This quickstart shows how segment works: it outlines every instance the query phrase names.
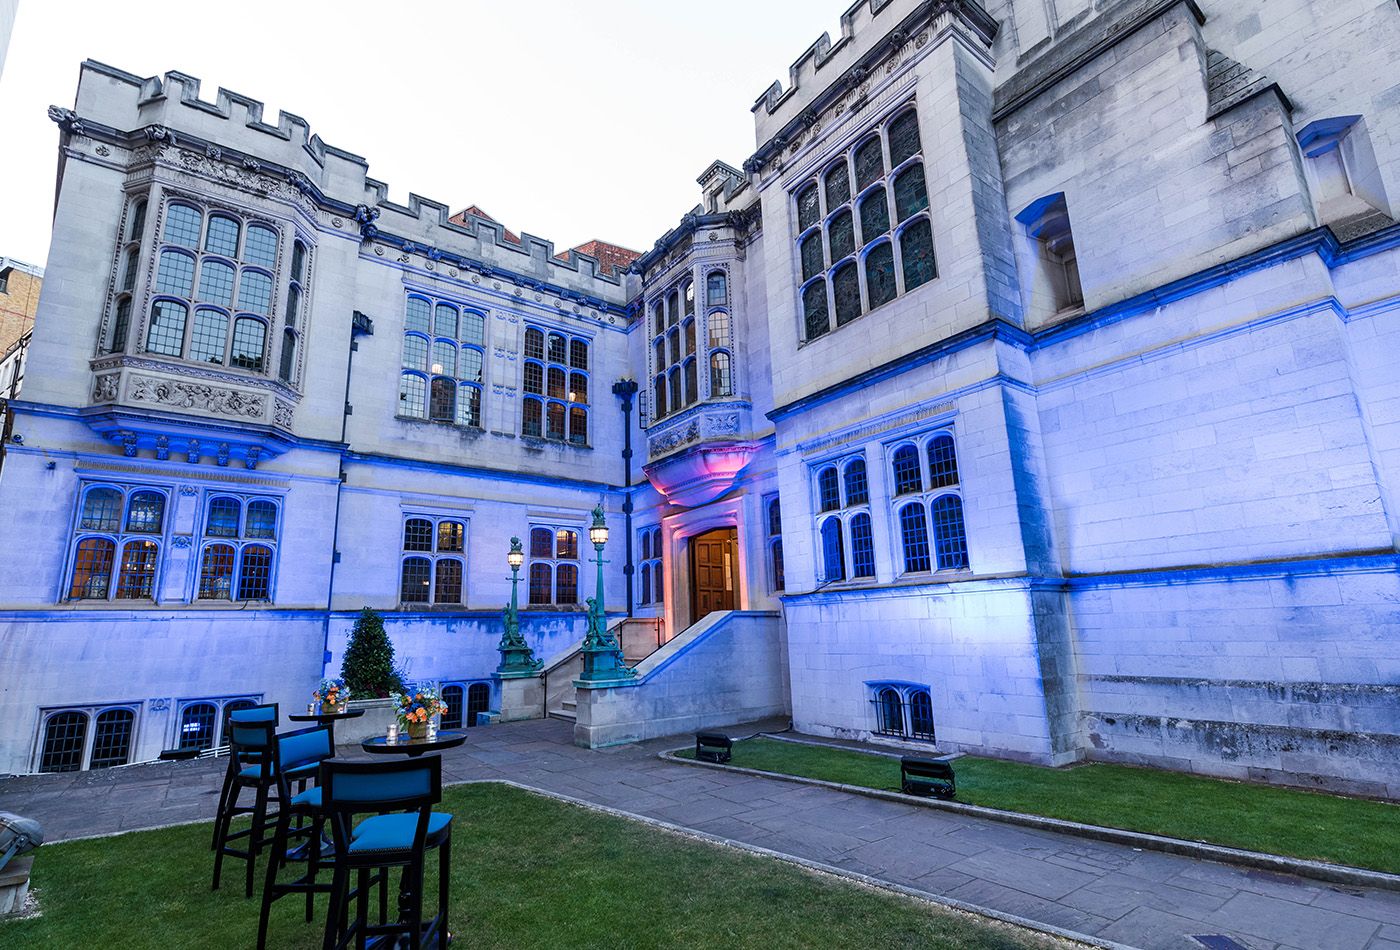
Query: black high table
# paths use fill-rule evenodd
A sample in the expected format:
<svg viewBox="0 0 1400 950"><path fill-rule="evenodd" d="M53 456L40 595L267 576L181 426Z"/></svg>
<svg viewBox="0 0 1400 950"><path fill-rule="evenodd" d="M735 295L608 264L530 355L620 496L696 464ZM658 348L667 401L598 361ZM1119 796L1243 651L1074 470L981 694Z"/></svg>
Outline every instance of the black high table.
<svg viewBox="0 0 1400 950"><path fill-rule="evenodd" d="M438 732L434 738L411 739L402 734L396 741L391 742L384 736L373 737L362 741L361 746L365 752L373 754L405 754L411 757L416 757L428 752L440 751L462 745L468 736L464 730L447 730Z"/></svg>

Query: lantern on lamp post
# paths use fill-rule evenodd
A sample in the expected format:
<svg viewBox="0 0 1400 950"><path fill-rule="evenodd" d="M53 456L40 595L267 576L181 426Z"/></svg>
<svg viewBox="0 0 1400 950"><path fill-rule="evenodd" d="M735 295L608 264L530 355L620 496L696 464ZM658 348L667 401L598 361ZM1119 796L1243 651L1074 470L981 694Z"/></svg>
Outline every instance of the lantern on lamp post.
<svg viewBox="0 0 1400 950"><path fill-rule="evenodd" d="M512 536L510 550L506 558L512 573L512 590L510 604L503 612L504 632L497 649L501 654L501 661L496 673L505 676L527 676L536 674L542 665L520 633L518 607L518 589L519 571L525 560L520 538Z"/></svg>
<svg viewBox="0 0 1400 950"><path fill-rule="evenodd" d="M610 536L601 504L592 511L593 521L589 529L589 537L596 550L597 582L595 598L588 598L588 627L582 648L583 668L580 681L586 684L629 678L635 675L634 671L626 666L622 650L618 642L607 630L604 606L603 550Z"/></svg>

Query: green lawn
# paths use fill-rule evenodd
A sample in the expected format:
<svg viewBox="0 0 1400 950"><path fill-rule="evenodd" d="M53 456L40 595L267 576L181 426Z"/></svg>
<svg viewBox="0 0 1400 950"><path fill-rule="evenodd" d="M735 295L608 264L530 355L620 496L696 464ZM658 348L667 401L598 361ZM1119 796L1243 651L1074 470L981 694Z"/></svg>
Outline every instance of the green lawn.
<svg viewBox="0 0 1400 950"><path fill-rule="evenodd" d="M1118 765L1094 764L1058 769L965 756L954 761L958 801L990 807L1289 856L1320 860L1400 874L1400 808L1393 804ZM734 744L732 765L871 788L899 791L899 764L896 758L759 737ZM693 749L679 754L693 758Z"/></svg>
<svg viewBox="0 0 1400 950"><path fill-rule="evenodd" d="M1065 946L1043 936L811 872L778 861L687 838L494 783L448 788L442 808L454 813L452 929L464 946L518 948L733 946L738 947L877 947L1004 948ZM251 947L255 939L259 902L242 898L241 862L231 862L221 891L210 892L209 825L195 825L43 847L36 855L33 883L43 911L42 918L0 924L0 947L15 950L86 947L157 948ZM270 945L281 950L320 947L320 919L310 926L301 920L302 897L293 895L275 904Z"/></svg>

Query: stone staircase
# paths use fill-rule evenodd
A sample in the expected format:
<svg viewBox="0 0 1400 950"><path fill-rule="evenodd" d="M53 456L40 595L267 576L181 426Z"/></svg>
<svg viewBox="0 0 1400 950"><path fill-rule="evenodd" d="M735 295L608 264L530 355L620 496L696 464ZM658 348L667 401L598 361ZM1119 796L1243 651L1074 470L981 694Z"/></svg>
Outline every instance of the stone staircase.
<svg viewBox="0 0 1400 950"><path fill-rule="evenodd" d="M581 643L547 662L542 672L544 678L546 715L550 718L571 722L576 721L577 697L573 682L582 672ZM658 618L622 618L609 624L608 628L622 646L626 665L634 668L663 645L664 623Z"/></svg>

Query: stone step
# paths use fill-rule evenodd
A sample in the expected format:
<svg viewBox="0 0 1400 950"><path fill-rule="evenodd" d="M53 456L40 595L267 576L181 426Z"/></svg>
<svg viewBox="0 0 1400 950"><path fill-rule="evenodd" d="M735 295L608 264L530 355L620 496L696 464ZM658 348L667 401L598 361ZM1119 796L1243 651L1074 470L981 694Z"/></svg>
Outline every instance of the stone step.
<svg viewBox="0 0 1400 950"><path fill-rule="evenodd" d="M575 700L565 700L561 702L561 710L568 713L576 713L577 704Z"/></svg>
<svg viewBox="0 0 1400 950"><path fill-rule="evenodd" d="M576 715L570 712L566 712L559 709L549 711L549 718L569 722L576 722Z"/></svg>

